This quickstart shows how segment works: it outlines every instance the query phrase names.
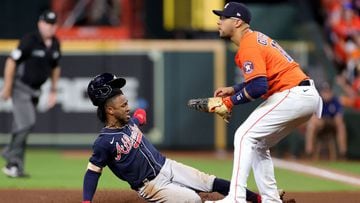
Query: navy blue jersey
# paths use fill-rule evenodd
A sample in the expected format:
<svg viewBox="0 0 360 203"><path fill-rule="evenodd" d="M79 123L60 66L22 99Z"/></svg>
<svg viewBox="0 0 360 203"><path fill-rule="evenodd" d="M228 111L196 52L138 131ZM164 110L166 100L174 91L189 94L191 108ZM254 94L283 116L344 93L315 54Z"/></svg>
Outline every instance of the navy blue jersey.
<svg viewBox="0 0 360 203"><path fill-rule="evenodd" d="M335 97L334 96L331 100L327 101L323 101L323 106L322 117L325 118L334 118L337 114L341 114L342 112L342 107L339 100Z"/></svg>
<svg viewBox="0 0 360 203"><path fill-rule="evenodd" d="M118 129L113 129L103 128L100 133L93 146L93 154L89 161L95 165L102 168L108 166L117 177L128 182L133 189L138 189L142 184L144 180L150 180L157 176L165 162L165 158L146 138L138 127L138 119L130 119L129 123L122 128Z"/></svg>

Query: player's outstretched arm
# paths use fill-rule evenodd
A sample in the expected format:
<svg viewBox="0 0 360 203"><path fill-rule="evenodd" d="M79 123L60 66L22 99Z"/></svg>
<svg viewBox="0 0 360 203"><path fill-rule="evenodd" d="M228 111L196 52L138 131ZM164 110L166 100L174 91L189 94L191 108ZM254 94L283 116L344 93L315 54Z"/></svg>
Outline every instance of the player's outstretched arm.
<svg viewBox="0 0 360 203"><path fill-rule="evenodd" d="M147 118L146 111L143 109L140 108L138 109L134 112L133 117L135 119L137 119L138 123L138 125L145 125L147 121Z"/></svg>
<svg viewBox="0 0 360 203"><path fill-rule="evenodd" d="M99 179L101 174L102 168L96 166L90 162L89 162L86 173L85 173L83 185L83 203L90 203L92 200L96 190L98 182Z"/></svg>
<svg viewBox="0 0 360 203"><path fill-rule="evenodd" d="M188 107L199 111L211 113L215 113L220 116L228 123L231 116L231 113L233 105L231 99L230 101L230 97L223 97L225 98L219 97L212 97L210 98L206 98L190 99L188 102Z"/></svg>

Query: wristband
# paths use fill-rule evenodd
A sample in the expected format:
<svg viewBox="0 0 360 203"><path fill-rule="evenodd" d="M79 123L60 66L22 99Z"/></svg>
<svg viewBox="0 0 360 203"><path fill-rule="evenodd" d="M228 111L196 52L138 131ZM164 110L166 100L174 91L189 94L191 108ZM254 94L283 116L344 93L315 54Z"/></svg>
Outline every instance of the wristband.
<svg viewBox="0 0 360 203"><path fill-rule="evenodd" d="M231 100L234 105L246 103L252 100L248 99L245 95L245 88L243 88L243 89L236 93L235 95L231 96Z"/></svg>

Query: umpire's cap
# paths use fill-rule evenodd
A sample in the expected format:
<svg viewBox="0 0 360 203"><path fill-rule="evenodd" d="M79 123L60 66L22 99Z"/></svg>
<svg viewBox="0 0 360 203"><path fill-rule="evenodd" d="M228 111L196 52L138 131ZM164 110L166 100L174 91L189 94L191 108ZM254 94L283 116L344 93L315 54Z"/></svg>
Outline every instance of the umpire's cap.
<svg viewBox="0 0 360 203"><path fill-rule="evenodd" d="M228 18L233 17L238 18L244 21L245 23L250 24L251 18L251 13L247 7L244 4L235 2L230 2L225 5L223 10L213 10L213 13L219 16L223 16Z"/></svg>
<svg viewBox="0 0 360 203"><path fill-rule="evenodd" d="M114 75L115 74L107 73L103 73L101 74L96 76L89 82L87 90L88 95L94 106L98 106L104 104L104 103L107 99L119 94L122 94L121 88L126 84L126 80L123 78L119 78Z"/></svg>
<svg viewBox="0 0 360 203"><path fill-rule="evenodd" d="M57 21L57 16L55 12L47 10L48 11L44 11L39 17L39 21L42 20L46 22L47 23L51 24L55 24Z"/></svg>

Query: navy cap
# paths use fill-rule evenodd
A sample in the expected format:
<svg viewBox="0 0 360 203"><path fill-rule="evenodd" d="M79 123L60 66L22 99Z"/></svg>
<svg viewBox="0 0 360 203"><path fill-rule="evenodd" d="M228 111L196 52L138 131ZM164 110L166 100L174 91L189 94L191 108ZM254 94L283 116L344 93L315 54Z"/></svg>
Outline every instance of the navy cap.
<svg viewBox="0 0 360 203"><path fill-rule="evenodd" d="M244 4L235 2L230 2L225 5L223 10L213 10L213 13L219 16L229 17L233 17L238 18L242 20L246 23L249 24L251 20L251 14L249 10Z"/></svg>
<svg viewBox="0 0 360 203"><path fill-rule="evenodd" d="M55 12L51 11L45 11L39 16L39 20L42 20L46 22L47 23L51 24L55 24L57 21L57 16Z"/></svg>

